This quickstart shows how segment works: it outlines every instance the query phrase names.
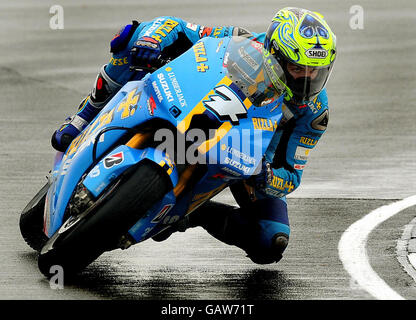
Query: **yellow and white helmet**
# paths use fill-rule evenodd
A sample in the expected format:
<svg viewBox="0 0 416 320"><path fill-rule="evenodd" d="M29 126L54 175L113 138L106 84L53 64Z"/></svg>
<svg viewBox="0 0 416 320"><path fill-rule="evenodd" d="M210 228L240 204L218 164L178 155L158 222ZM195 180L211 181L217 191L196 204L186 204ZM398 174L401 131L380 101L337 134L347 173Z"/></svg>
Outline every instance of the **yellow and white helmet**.
<svg viewBox="0 0 416 320"><path fill-rule="evenodd" d="M280 90L285 87L289 97L296 103L301 104L305 101L313 100L321 91L325 86L328 80L332 70L336 56L336 38L321 14L304 9L291 7L287 7L277 12L270 25L266 33L263 49L263 56L265 64L265 70L276 88ZM287 67L302 72L299 76L295 76ZM275 58L279 64L275 64Z"/></svg>

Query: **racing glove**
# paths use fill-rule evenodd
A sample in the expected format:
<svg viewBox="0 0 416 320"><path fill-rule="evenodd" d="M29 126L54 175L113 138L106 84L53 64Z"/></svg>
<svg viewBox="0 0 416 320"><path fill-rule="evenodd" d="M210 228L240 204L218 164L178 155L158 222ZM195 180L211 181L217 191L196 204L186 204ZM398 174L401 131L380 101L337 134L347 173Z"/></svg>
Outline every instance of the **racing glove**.
<svg viewBox="0 0 416 320"><path fill-rule="evenodd" d="M162 64L158 61L161 55L161 49L160 45L158 41L152 38L148 37L143 37L137 40L130 51L131 57L131 68L139 70L154 70L158 68Z"/></svg>
<svg viewBox="0 0 416 320"><path fill-rule="evenodd" d="M262 190L264 189L272 183L273 175L273 171L270 163L264 158L263 157L262 164L262 165L260 173L256 175L254 175L247 180L247 184L255 188L256 189Z"/></svg>

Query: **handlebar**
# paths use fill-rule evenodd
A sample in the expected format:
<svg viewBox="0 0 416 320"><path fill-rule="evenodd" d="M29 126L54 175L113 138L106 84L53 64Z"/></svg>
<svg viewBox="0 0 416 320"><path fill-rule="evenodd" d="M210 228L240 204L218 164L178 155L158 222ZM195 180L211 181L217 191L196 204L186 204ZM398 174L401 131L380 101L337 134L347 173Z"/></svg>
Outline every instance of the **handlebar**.
<svg viewBox="0 0 416 320"><path fill-rule="evenodd" d="M153 72L168 63L172 61L171 60L170 58L166 59L160 57L156 60L157 62L157 64L149 67L145 66L130 66L129 69L131 71L144 71Z"/></svg>

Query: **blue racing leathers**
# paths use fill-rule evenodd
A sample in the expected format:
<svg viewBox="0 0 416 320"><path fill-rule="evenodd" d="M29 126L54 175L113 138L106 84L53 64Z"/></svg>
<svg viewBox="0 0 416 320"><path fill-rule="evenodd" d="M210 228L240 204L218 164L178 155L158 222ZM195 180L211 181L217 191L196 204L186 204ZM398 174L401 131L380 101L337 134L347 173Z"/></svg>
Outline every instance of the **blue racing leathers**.
<svg viewBox="0 0 416 320"><path fill-rule="evenodd" d="M52 137L52 146L59 151L65 151L73 139L82 131L101 109L118 91L124 84L131 80L138 80L144 77L147 71L130 71L130 67L133 59L132 50L138 42L146 42L147 39L157 43L165 60L176 58L191 47L196 42L201 38L209 36L212 37L226 37L231 36L234 31L237 34L245 32L244 29L230 27L206 27L185 22L181 19L173 17L159 17L150 21L139 23L135 21L123 27L112 39L110 45L110 49L112 56L108 64L103 66L95 81L92 92L82 101L76 114L67 118L63 125L59 129L55 131Z"/></svg>
<svg viewBox="0 0 416 320"><path fill-rule="evenodd" d="M315 147L322 135L325 131L328 123L329 115L327 96L326 89L323 89L319 95L313 100L301 105L294 105L289 102L283 103L283 118L274 134L270 145L266 152L266 161L272 163L272 171L273 175L271 181L263 190L259 190L260 195L268 195L281 198L294 191L300 184L303 171L306 166L311 150Z"/></svg>
<svg viewBox="0 0 416 320"><path fill-rule="evenodd" d="M271 183L263 190L256 190L256 197L261 198L267 196L282 198L296 189L300 184L303 170L306 165L309 154L325 131L328 120L328 110L326 90L323 90L315 100L300 106L293 105L289 102L285 102L283 106L284 118L276 131L271 144L266 154L266 160L272 164L273 170L273 177ZM107 75L116 82L122 85L131 79L133 75L129 69L130 51L137 39L146 37L151 38L159 42L162 53L168 58L175 58L187 50L200 39L207 36L212 37L229 37L233 35L248 36L262 43L264 39L264 33L258 34L250 32L242 28L229 26L207 27L190 23L175 17L160 17L148 22L141 22L132 34L125 31L129 26L124 27L111 42L111 49L113 56L105 68Z"/></svg>
<svg viewBox="0 0 416 320"><path fill-rule="evenodd" d="M105 69L108 75L116 82L123 84L132 79L132 77L140 78L144 76L146 71L138 75L133 74L129 69L131 62L131 50L137 41L149 38L158 42L163 57L172 59L177 57L186 51L201 38L209 36L218 38L232 36L235 28L231 26L227 27L207 27L189 23L179 18L166 16L167 17L160 17L148 22L141 22L137 27L134 32L130 34L125 31L127 27L131 31L130 25L125 26L112 40L110 45L113 56Z"/></svg>
<svg viewBox="0 0 416 320"><path fill-rule="evenodd" d="M272 180L263 188L254 188L245 182L241 182L231 185L230 189L240 207L238 208L209 201L189 215L194 221L191 226L200 225L221 241L242 248L255 263L268 263L279 261L288 243L290 231L286 200L286 196L292 192L299 186L303 172L311 152L326 129L328 121L328 102L325 88L314 100L299 106L285 100L283 104L283 119L276 129L271 143L264 159L272 165ZM153 52L160 52L164 59L174 59L187 50L202 37L229 37L235 35L249 37L262 44L265 36L264 32L260 34L251 33L243 28L230 26L207 27L190 23L175 17L159 17L147 22L134 22L122 28L111 41L110 50L113 54L108 64L104 66L98 76L92 93L83 101L82 108L88 119L78 112L77 116L91 122L91 116L95 113L128 81L142 78L147 71L131 71L131 51L137 42L157 43ZM83 123L81 118L77 123ZM259 123L259 129L263 124Z"/></svg>
<svg viewBox="0 0 416 320"><path fill-rule="evenodd" d="M244 182L238 182L230 187L232 193L240 208L233 211L228 209L229 214L218 224L216 230L211 221L211 233L224 242L236 245L244 249L252 260L257 263L270 263L279 260L288 242L281 241L276 244L276 239L289 239L290 230L286 199L286 195L294 191L300 184L303 171L307 163L311 151L317 144L320 138L325 131L328 123L328 106L325 88L314 100L299 106L286 102L282 105L283 117L275 132L265 156L267 162L271 163L272 171L272 177L270 183L264 188L256 189ZM214 216L211 212L210 220Z"/></svg>

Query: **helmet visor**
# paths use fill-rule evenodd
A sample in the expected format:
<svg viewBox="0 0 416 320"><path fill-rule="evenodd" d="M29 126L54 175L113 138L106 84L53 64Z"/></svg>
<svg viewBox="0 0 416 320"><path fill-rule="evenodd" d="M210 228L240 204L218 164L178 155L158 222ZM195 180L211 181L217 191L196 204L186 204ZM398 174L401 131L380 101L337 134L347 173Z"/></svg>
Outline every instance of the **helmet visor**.
<svg viewBox="0 0 416 320"><path fill-rule="evenodd" d="M328 80L333 68L333 63L327 66L314 67L302 65L295 64L295 63L286 61L284 69L286 76L287 81L287 85L290 89L295 98L298 102L307 101L313 100L321 91L325 86Z"/></svg>
<svg viewBox="0 0 416 320"><path fill-rule="evenodd" d="M284 71L274 55L270 54L267 56L263 56L263 65L265 73L265 78L266 82L271 83L275 90L277 95L283 94L287 89L286 80L286 76Z"/></svg>

